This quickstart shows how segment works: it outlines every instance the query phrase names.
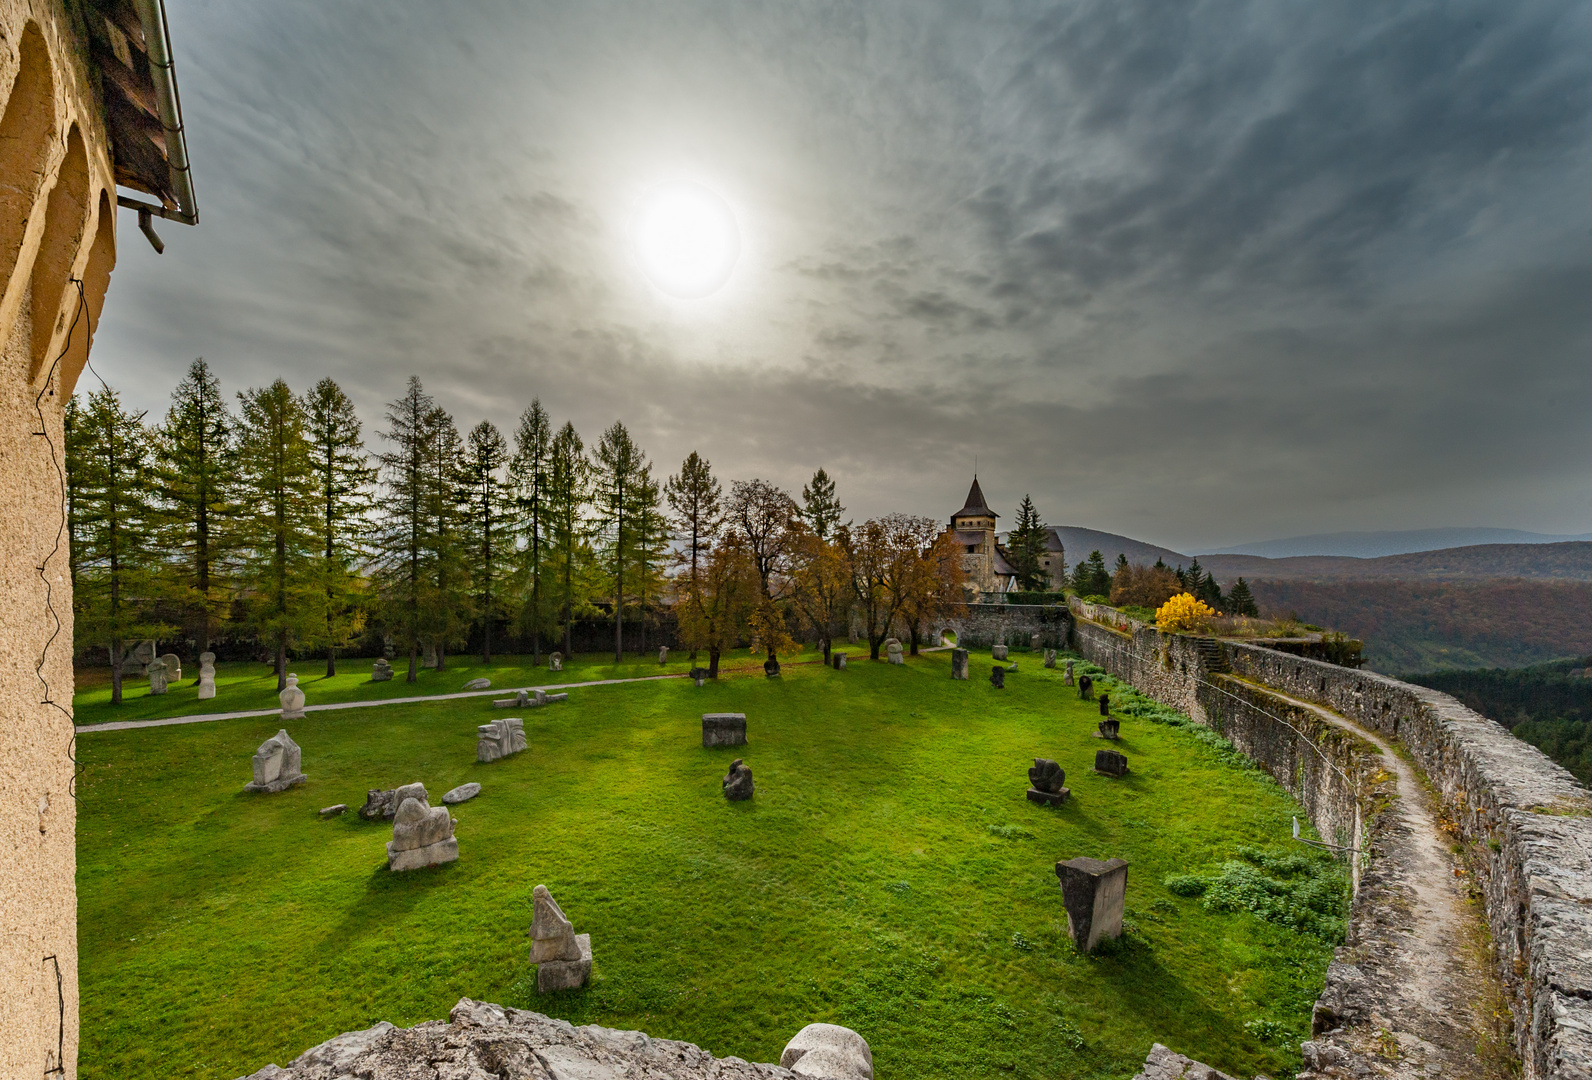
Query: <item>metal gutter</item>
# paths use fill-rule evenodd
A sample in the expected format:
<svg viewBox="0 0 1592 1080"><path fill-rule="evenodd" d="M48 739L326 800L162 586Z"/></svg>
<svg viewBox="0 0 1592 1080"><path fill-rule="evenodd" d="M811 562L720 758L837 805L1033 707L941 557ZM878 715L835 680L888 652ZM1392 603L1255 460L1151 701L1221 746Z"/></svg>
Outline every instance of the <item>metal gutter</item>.
<svg viewBox="0 0 1592 1080"><path fill-rule="evenodd" d="M172 192L178 205L176 210L118 194L118 205L139 211L141 228L159 251L162 246L153 234L150 218L156 216L188 225L197 225L198 214L181 115L181 109L163 0L132 0L143 31L160 121L165 132L166 150Z"/></svg>

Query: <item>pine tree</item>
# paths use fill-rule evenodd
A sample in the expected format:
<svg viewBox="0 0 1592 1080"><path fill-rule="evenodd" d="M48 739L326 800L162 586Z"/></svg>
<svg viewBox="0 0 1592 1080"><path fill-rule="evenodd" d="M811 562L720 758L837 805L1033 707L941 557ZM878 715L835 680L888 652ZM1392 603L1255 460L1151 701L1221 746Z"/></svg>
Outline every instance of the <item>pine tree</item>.
<svg viewBox="0 0 1592 1080"><path fill-rule="evenodd" d="M370 486L376 477L362 440L362 428L352 402L334 380L324 377L303 399L314 480L317 524L320 628L314 637L326 650L328 678L336 674L336 653L363 630L366 616L357 566L368 550L371 505Z"/></svg>
<svg viewBox="0 0 1592 1080"><path fill-rule="evenodd" d="M315 636L320 627L315 560L320 536L316 518L315 479L303 407L284 381L278 378L270 386L238 394L241 412L237 450L239 496L244 509L238 522L245 552L242 584L248 598L249 622L259 638L274 645L278 690L285 689L287 649Z"/></svg>
<svg viewBox="0 0 1592 1080"><path fill-rule="evenodd" d="M1081 597L1099 596L1104 597L1109 596L1111 585L1111 577L1106 568L1103 556L1099 549L1090 553L1089 559L1078 562L1074 572L1074 586Z"/></svg>
<svg viewBox="0 0 1592 1080"><path fill-rule="evenodd" d="M378 455L384 492L375 536L377 581L383 606L384 620L408 651L408 683L417 682L417 664L422 630L421 607L425 592L428 473L426 467L427 420L436 405L416 377L410 376L404 396L388 405L384 416L389 427L381 433L392 448Z"/></svg>
<svg viewBox="0 0 1592 1080"><path fill-rule="evenodd" d="M1244 578L1239 577L1229 593L1228 602L1232 614L1241 616L1258 617L1258 608L1251 591Z"/></svg>
<svg viewBox="0 0 1592 1080"><path fill-rule="evenodd" d="M155 551L156 515L147 493L151 461L149 438L142 422L144 414L124 411L118 394L106 386L91 396L86 406L68 401L66 452L70 489L69 524L71 552L76 574L73 596L74 632L78 649L100 643L107 647L111 667L112 705L123 701L122 668L129 642L160 636L171 629L157 619L158 579Z"/></svg>
<svg viewBox="0 0 1592 1080"><path fill-rule="evenodd" d="M1007 556L1017 574L1020 586L1026 590L1043 590L1046 584L1042 561L1045 551L1047 530L1029 496L1025 496L1019 507L1014 528L1008 537Z"/></svg>
<svg viewBox="0 0 1592 1080"><path fill-rule="evenodd" d="M640 611L640 654L647 653L646 631L649 612L649 597L654 605L664 588L663 569L669 553L670 533L667 520L661 509L661 492L658 481L649 476L637 487L633 513L634 532L632 577Z"/></svg>
<svg viewBox="0 0 1592 1080"><path fill-rule="evenodd" d="M672 516L674 535L686 545L678 557L689 568L685 580L685 604L699 609L703 602L699 563L713 545L722 524L722 488L712 475L710 463L693 450L682 464L680 472L667 481L665 492ZM693 645L690 659L696 660L697 650Z"/></svg>
<svg viewBox="0 0 1592 1080"><path fill-rule="evenodd" d="M154 541L169 555L163 569L200 654L210 650L212 636L220 629L228 601L229 576L237 550L230 531L236 512L234 493L236 421L229 410L218 381L203 358L197 358L173 391L171 406L155 440L156 484L159 495L159 537Z"/></svg>
<svg viewBox="0 0 1592 1080"><path fill-rule="evenodd" d="M1130 565L1125 553L1120 553L1114 567L1114 575L1128 569Z"/></svg>
<svg viewBox="0 0 1592 1080"><path fill-rule="evenodd" d="M504 557L511 543L512 524L506 487L501 472L508 458L507 444L491 421L482 420L469 434L462 475L468 494L468 537L476 607L483 625L482 663L491 663L493 630L503 600L493 589L501 590Z"/></svg>
<svg viewBox="0 0 1592 1080"><path fill-rule="evenodd" d="M545 503L551 568L557 582L560 618L563 626L563 649L566 657L572 654L572 622L577 611L586 606L584 583L589 553L586 543L586 524L583 512L588 490L588 468L582 441L571 423L566 422L553 439L550 446Z"/></svg>
<svg viewBox="0 0 1592 1080"><path fill-rule="evenodd" d="M544 596L541 586L543 558L545 488L552 436L549 417L536 398L522 414L515 435L515 452L509 466L509 481L516 507L522 554L518 570L523 594L528 589L529 598L521 610L521 626L532 636L533 664L540 664L541 634Z"/></svg>
<svg viewBox="0 0 1592 1080"><path fill-rule="evenodd" d="M821 540L827 540L836 526L845 510L836 497L836 485L822 467L815 471L810 484L804 486L802 491L803 503L802 516L815 535Z"/></svg>
<svg viewBox="0 0 1592 1080"><path fill-rule="evenodd" d="M426 418L424 446L426 485L426 523L424 548L426 561L425 594L421 623L423 635L432 647L436 670L444 670L448 647L463 643L472 619L465 516L467 497L463 475L464 447L452 416L439 406L433 406Z"/></svg>
<svg viewBox="0 0 1592 1080"><path fill-rule="evenodd" d="M616 421L601 437L594 456L592 489L597 512L596 524L605 540L607 562L612 569L614 584L615 663L622 662L622 621L625 596L625 571L632 558L638 490L650 481L650 465L622 422Z"/></svg>

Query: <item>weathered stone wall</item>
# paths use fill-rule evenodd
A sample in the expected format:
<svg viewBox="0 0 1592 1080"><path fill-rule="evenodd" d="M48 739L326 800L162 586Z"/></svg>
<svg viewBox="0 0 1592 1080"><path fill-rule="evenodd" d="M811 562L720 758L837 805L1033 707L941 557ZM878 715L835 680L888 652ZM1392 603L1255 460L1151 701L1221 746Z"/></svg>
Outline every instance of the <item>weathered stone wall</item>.
<svg viewBox="0 0 1592 1080"><path fill-rule="evenodd" d="M115 189L100 108L98 76L86 71L82 21L94 9L50 0L0 0L0 276L0 496L7 518L0 535L0 749L0 962L0 1077L76 1076L78 1025L75 865L75 801L72 786L72 604L63 516L62 408L88 355L88 325L96 324L114 256Z"/></svg>
<svg viewBox="0 0 1592 1080"><path fill-rule="evenodd" d="M1318 730L1265 688L1318 704L1402 745L1425 774L1476 865L1500 975L1514 1016L1517 1047L1527 1080L1592 1076L1592 794L1541 753L1447 695L1368 672L1352 670L1251 645L1212 642L1158 631L1109 609L1074 601L1074 644L1080 653L1156 699L1222 731L1279 779L1309 810L1320 834L1334 837L1347 816L1340 775L1326 768L1284 769L1290 755L1307 762L1307 741L1354 776L1352 740L1330 746L1332 729ZM1363 788L1358 810L1363 846L1377 843L1372 811ZM1297 726L1286 733L1256 707L1262 700L1266 711Z"/></svg>
<svg viewBox="0 0 1592 1080"><path fill-rule="evenodd" d="M958 646L988 647L997 644L1026 648L1035 632L1041 635L1041 647L1058 649L1067 647L1072 616L1067 608L1059 605L1023 605L992 603L956 604L947 615L931 625L924 644L937 645L946 631L955 632Z"/></svg>

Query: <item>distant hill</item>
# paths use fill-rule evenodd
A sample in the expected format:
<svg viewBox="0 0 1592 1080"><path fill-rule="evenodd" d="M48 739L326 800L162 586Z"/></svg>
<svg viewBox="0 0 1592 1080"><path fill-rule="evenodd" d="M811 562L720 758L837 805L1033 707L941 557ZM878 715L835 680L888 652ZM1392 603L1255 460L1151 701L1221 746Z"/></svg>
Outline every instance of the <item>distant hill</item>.
<svg viewBox="0 0 1592 1080"><path fill-rule="evenodd" d="M1213 548L1195 553L1202 558L1211 554L1252 555L1275 559L1305 556L1345 556L1365 559L1478 545L1517 544L1548 544L1592 539L1592 534L1556 535L1501 528L1459 528L1455 527L1417 530L1342 532L1301 536Z"/></svg>
<svg viewBox="0 0 1592 1080"><path fill-rule="evenodd" d="M1160 558L1170 566L1187 565L1192 561L1190 557L1171 550L1116 534L1078 527L1062 526L1051 526L1057 533L1065 549L1065 556L1069 569L1088 557L1093 550L1100 550L1109 568L1115 562L1118 554L1125 554L1131 563L1150 565Z"/></svg>
<svg viewBox="0 0 1592 1080"><path fill-rule="evenodd" d="M1249 580L1299 580L1330 581L1377 579L1445 581L1474 581L1504 579L1592 581L1592 542L1575 541L1549 544L1489 544L1366 559L1336 556L1313 556L1273 559L1250 555L1221 554L1200 557L1202 564L1225 585L1242 576Z"/></svg>

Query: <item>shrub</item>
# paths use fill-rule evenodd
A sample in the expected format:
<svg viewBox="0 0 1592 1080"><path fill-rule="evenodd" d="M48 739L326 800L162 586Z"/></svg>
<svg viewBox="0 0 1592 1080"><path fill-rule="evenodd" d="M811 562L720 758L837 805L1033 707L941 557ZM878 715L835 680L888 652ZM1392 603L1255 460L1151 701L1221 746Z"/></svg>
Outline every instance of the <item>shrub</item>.
<svg viewBox="0 0 1592 1080"><path fill-rule="evenodd" d="M1111 605L1119 607L1128 606L1159 608L1172 597L1182 591L1182 587L1173 571L1163 566L1125 566L1120 567L1113 579L1110 594Z"/></svg>
<svg viewBox="0 0 1592 1080"><path fill-rule="evenodd" d="M1170 598L1157 610L1156 621L1159 626L1171 630L1193 630L1199 628L1209 619L1220 614L1189 593L1182 593Z"/></svg>
<svg viewBox="0 0 1592 1080"><path fill-rule="evenodd" d="M1207 878L1193 874L1175 874L1165 877L1163 884L1176 895L1188 897L1198 896L1204 893L1208 886Z"/></svg>
<svg viewBox="0 0 1592 1080"><path fill-rule="evenodd" d="M1261 919L1313 935L1331 944L1342 940L1345 929L1346 885L1341 872L1333 862L1297 854L1282 855L1247 846L1239 848L1240 860L1227 860L1215 874L1171 874L1163 882L1170 891L1183 896L1203 895L1202 907L1217 912L1249 911Z"/></svg>

